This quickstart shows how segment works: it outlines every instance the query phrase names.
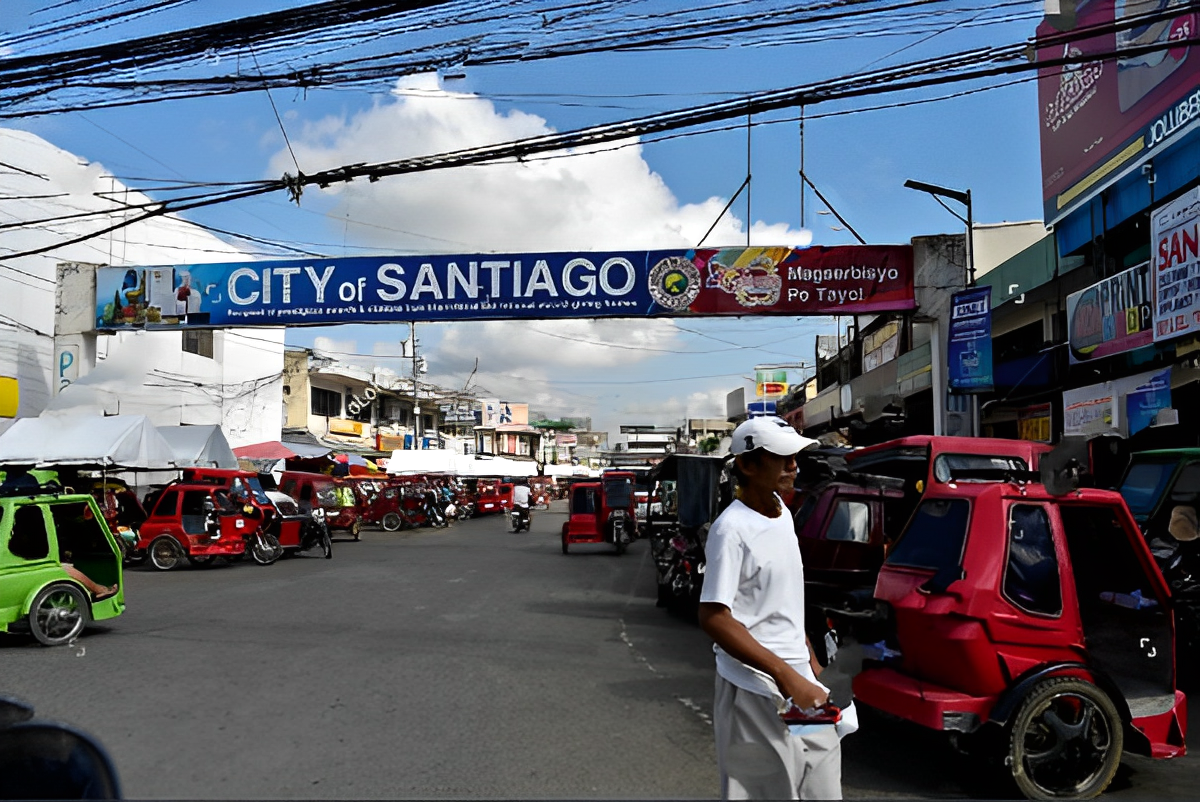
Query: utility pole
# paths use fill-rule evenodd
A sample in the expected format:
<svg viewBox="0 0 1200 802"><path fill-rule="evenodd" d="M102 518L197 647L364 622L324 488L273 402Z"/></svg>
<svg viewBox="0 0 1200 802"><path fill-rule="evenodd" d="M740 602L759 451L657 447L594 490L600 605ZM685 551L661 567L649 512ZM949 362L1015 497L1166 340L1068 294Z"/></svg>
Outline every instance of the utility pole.
<svg viewBox="0 0 1200 802"><path fill-rule="evenodd" d="M422 432L421 423L421 412L419 396L419 386L418 382L419 372L418 341L416 336L415 321L410 321L410 334L409 341L411 345L413 392L414 425L413 448L420 449Z"/></svg>

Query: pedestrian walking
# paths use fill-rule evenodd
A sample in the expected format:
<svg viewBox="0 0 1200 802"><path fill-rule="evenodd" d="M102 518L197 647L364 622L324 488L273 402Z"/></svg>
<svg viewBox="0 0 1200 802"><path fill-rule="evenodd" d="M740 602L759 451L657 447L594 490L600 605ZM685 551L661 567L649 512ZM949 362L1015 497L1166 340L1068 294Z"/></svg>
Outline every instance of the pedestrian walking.
<svg viewBox="0 0 1200 802"><path fill-rule="evenodd" d="M791 489L797 470L795 454L814 443L778 417L756 417L741 424L734 430L732 448L739 497L713 522L706 544L706 568L699 607L700 625L715 642L716 664L714 727L722 799L841 799L841 757L839 737L832 724L802 727L802 734L794 734L779 716L793 707L811 711L828 704L828 689L816 679L821 669L812 654L806 637L803 564L793 523L780 495Z"/></svg>

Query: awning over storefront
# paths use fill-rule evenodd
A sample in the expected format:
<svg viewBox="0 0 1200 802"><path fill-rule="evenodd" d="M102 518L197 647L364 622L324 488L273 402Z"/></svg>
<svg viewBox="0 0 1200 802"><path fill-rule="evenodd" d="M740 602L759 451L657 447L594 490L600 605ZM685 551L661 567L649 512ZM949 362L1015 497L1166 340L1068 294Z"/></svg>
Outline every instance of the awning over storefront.
<svg viewBox="0 0 1200 802"><path fill-rule="evenodd" d="M233 450L235 457L255 460L270 459L303 459L314 458L329 455L333 450L327 446L317 446L294 442L266 441L266 442L239 447Z"/></svg>

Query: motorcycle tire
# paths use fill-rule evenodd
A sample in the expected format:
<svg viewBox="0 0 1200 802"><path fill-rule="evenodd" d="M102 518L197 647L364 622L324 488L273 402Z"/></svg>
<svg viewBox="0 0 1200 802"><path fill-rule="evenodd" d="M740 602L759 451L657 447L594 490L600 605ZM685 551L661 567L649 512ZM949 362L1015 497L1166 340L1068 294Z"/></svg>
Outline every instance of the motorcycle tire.
<svg viewBox="0 0 1200 802"><path fill-rule="evenodd" d="M251 557L257 563L264 566L273 564L281 557L284 551L277 538L270 534L262 534L254 538L250 548Z"/></svg>
<svg viewBox="0 0 1200 802"><path fill-rule="evenodd" d="M320 539L320 543L325 559L332 559L332 541L328 530L321 531Z"/></svg>

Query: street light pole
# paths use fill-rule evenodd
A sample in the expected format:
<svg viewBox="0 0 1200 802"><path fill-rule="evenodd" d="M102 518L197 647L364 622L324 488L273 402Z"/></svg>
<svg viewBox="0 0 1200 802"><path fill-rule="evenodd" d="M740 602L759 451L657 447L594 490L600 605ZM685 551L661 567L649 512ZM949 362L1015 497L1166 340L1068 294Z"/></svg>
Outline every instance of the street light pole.
<svg viewBox="0 0 1200 802"><path fill-rule="evenodd" d="M975 285L974 243L973 238L973 211L971 190L961 191L909 179L904 182L905 187L930 194L945 209L966 225L967 265L966 285L970 287ZM971 429L973 435L978 436L980 429L980 410L977 394L971 394ZM966 210L965 218L941 201L942 197L956 201L964 205ZM945 406L944 390L941 403ZM938 416L935 411L935 423Z"/></svg>
<svg viewBox="0 0 1200 802"><path fill-rule="evenodd" d="M971 190L960 191L909 179L904 183L905 187L930 194L948 211L966 225L967 248L967 286L973 285L975 281L974 251L973 238L973 211ZM940 201L939 197L945 197L963 204L966 210L965 218Z"/></svg>

